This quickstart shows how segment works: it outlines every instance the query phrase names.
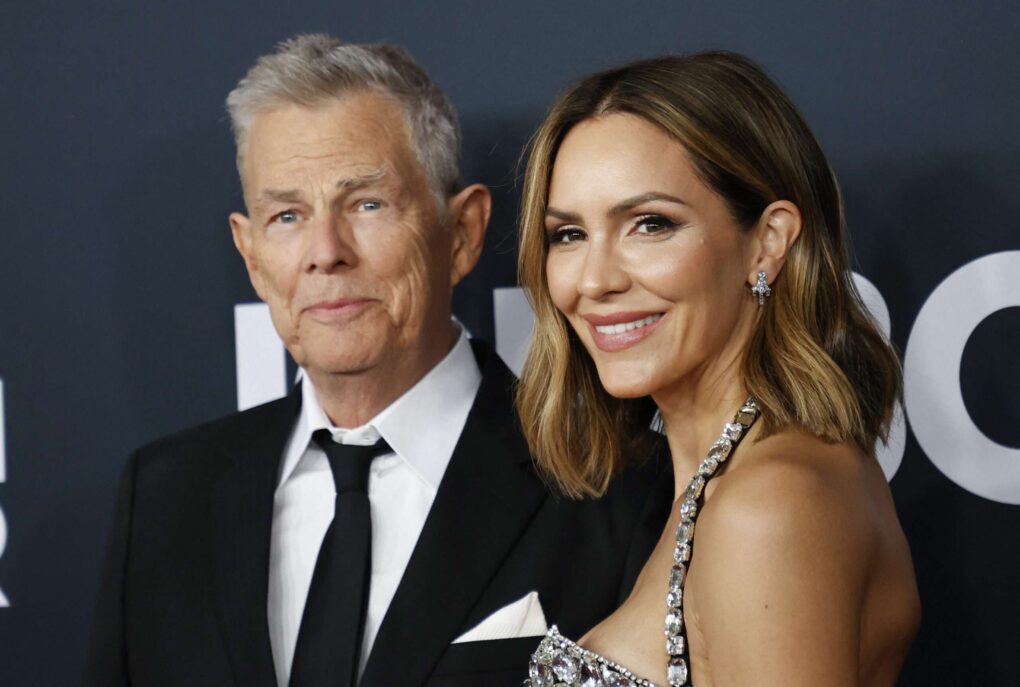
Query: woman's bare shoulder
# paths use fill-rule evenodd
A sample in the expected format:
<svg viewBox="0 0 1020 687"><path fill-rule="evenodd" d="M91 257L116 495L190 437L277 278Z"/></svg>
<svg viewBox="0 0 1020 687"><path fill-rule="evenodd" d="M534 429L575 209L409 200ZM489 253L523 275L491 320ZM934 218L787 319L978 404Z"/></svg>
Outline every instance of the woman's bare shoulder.
<svg viewBox="0 0 1020 687"><path fill-rule="evenodd" d="M768 683L782 675L788 684L840 685L857 670L857 634L861 619L861 602L867 586L868 565L874 549L875 529L867 513L869 457L850 446L831 444L792 431L738 447L742 457L730 464L707 499L697 524L691 576L693 610L714 670L723 671L731 684ZM811 657L802 653L806 645L814 647Z"/></svg>
<svg viewBox="0 0 1020 687"><path fill-rule="evenodd" d="M875 524L871 520L873 491L886 488L878 463L853 444L828 442L795 430L788 430L755 442L744 442L708 499L699 524L699 535L710 534L716 528L729 547L739 550L748 544L748 540L772 542L776 546L815 546L826 548L839 541L840 558L858 562L866 553Z"/></svg>
<svg viewBox="0 0 1020 687"><path fill-rule="evenodd" d="M794 496L812 503L819 498L825 499L826 505L834 505L866 496L880 470L875 458L866 454L854 444L847 442L829 442L803 432L790 429L757 441L752 436L737 448L732 463L719 481L721 486L720 493L737 492L726 497L726 501L733 499L753 505L757 500ZM830 503L834 498L837 504Z"/></svg>

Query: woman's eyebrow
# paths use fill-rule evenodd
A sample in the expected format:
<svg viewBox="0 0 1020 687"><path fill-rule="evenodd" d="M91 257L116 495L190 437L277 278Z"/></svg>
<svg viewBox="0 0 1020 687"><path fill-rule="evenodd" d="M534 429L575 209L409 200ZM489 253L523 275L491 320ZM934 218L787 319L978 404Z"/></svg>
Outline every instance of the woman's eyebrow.
<svg viewBox="0 0 1020 687"><path fill-rule="evenodd" d="M581 218L579 214L556 209L556 208L550 206L546 208L545 216L550 216L563 221L572 222L579 222Z"/></svg>
<svg viewBox="0 0 1020 687"><path fill-rule="evenodd" d="M633 196L617 203L610 208L608 215L615 215L623 214L646 202L655 201L664 201L682 205L688 205L685 201L678 197L662 192L652 191ZM569 222L578 222L582 219L579 214L562 210L550 206L546 208L546 216Z"/></svg>
<svg viewBox="0 0 1020 687"><path fill-rule="evenodd" d="M610 209L609 214L614 215L622 214L643 203L657 200L670 202L682 205L688 204L680 198L666 193L653 191L637 195L619 202Z"/></svg>

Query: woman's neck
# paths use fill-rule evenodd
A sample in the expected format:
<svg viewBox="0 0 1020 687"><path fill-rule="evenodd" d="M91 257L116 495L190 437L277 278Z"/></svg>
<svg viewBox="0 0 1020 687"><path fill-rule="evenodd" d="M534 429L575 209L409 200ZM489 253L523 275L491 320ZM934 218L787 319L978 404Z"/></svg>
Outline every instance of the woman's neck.
<svg viewBox="0 0 1020 687"><path fill-rule="evenodd" d="M740 379L738 366L729 366L724 374L703 374L697 379L652 397L658 406L663 421L672 458L675 487L675 498L680 496L713 442L717 439L724 424L728 422L747 398L747 391Z"/></svg>

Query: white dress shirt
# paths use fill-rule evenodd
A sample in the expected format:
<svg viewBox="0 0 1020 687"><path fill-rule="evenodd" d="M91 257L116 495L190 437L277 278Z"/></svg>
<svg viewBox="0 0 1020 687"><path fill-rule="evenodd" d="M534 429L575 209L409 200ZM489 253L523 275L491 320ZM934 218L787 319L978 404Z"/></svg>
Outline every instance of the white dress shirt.
<svg viewBox="0 0 1020 687"><path fill-rule="evenodd" d="M365 425L351 429L336 428L324 413L308 376L303 377L301 410L284 451L278 487L274 499L267 612L274 664L279 685L288 685L303 610L321 542L334 514L336 491L326 456L310 439L315 430L327 428L340 443L373 445L381 435L394 452L374 458L370 470L368 487L372 524L370 591L358 672L362 672L383 619L410 558L481 383L481 375L464 329L450 353L414 386Z"/></svg>

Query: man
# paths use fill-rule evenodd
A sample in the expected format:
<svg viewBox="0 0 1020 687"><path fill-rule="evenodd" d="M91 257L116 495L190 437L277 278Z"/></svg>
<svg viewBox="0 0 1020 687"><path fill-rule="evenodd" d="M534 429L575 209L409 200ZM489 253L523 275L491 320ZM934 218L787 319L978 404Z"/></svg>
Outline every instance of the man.
<svg viewBox="0 0 1020 687"><path fill-rule="evenodd" d="M451 318L451 292L479 259L490 210L490 193L481 185L458 186L459 132L453 108L427 75L401 51L390 46L346 45L324 35L298 36L259 61L228 97L248 215L230 215L232 233L258 295L269 305L274 325L306 376L289 397L156 442L133 455L122 484L86 672L87 685L281 685L519 685L547 618L577 637L610 612L624 598L662 528L671 493L651 470L625 475L603 501L571 502L550 495L535 472L512 411L512 376L488 347L470 340Z"/></svg>

